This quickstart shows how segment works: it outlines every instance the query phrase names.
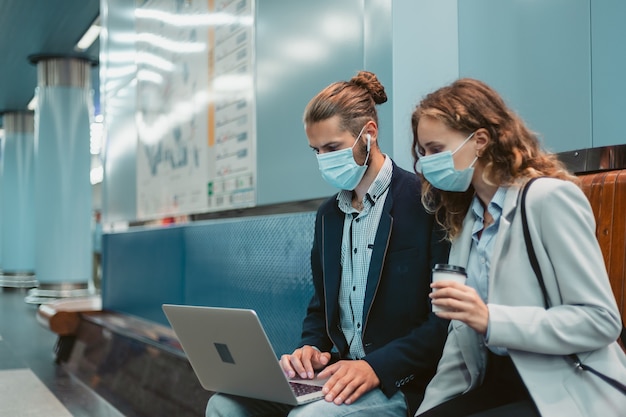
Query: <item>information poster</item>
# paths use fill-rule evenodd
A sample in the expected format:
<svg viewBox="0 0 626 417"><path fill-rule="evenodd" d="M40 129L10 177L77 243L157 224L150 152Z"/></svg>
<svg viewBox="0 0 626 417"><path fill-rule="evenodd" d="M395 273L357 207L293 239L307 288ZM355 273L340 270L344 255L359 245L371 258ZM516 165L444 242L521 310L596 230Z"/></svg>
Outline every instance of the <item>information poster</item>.
<svg viewBox="0 0 626 417"><path fill-rule="evenodd" d="M216 25L214 31L211 35L212 45L210 68L213 104L211 108L212 130L209 137L209 181L207 187L210 211L255 205L256 199L255 106L253 60L254 56L252 0L238 0L215 2L215 16L221 16L228 21L221 25Z"/></svg>
<svg viewBox="0 0 626 417"><path fill-rule="evenodd" d="M253 206L256 201L255 186L256 182L255 121L253 59L253 0L222 1L206 0L149 0L138 2L135 15L136 29L137 101L136 120L139 138L137 156L137 208L139 221L240 207Z"/></svg>

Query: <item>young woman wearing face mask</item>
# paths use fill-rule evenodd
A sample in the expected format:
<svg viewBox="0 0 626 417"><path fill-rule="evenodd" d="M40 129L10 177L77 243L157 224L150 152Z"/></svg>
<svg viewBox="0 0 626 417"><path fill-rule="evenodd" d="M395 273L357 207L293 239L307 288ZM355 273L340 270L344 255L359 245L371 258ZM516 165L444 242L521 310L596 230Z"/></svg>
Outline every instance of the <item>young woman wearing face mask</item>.
<svg viewBox="0 0 626 417"><path fill-rule="evenodd" d="M541 149L537 138L492 88L477 80L461 79L428 95L419 104L412 115L414 168L423 176L422 199L424 206L437 214L452 244L449 263L466 268L468 277L465 285L449 281L433 283L432 303L448 310L436 314L451 321L448 337L437 373L427 388L424 399L416 415L423 417L486 416L623 416L626 409L626 396L591 373L579 371L568 355L577 354L582 362L624 384L626 380L626 358L616 341L621 329L620 317L595 235L594 216L587 200L575 180L554 157ZM545 297L530 261L525 242L520 207L520 191L528 179L540 177L529 186L525 204L531 239L545 286Z"/></svg>

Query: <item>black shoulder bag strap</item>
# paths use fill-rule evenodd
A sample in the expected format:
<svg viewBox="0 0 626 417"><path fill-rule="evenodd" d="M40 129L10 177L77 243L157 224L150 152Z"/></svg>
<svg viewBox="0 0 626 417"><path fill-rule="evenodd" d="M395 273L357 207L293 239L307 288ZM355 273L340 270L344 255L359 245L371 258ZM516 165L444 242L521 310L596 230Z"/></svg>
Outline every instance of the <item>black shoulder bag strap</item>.
<svg viewBox="0 0 626 417"><path fill-rule="evenodd" d="M543 294L545 308L549 309L549 303L546 289L542 274L538 262L532 242L528 226L525 203L527 192L532 182L538 178L531 178L525 185L522 191L520 204L522 219L524 237L530 262L535 273ZM567 356L573 361L575 366L582 370L588 371L599 377L612 386L626 395L626 385L625 385L614 379L603 374L591 367L582 363L576 354L572 354ZM624 329L622 329L622 337L624 334Z"/></svg>

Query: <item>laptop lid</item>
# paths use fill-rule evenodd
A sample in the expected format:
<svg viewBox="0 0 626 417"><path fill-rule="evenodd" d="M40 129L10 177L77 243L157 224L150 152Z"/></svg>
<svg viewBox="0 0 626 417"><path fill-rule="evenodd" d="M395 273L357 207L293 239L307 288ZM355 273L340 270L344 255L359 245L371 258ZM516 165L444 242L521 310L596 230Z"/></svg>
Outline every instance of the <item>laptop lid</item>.
<svg viewBox="0 0 626 417"><path fill-rule="evenodd" d="M246 309L207 307L165 304L162 308L203 388L210 391L218 392L296 405L319 399L324 395L320 391L297 398L284 374L267 336L254 310ZM313 385L323 385L323 381L297 381Z"/></svg>

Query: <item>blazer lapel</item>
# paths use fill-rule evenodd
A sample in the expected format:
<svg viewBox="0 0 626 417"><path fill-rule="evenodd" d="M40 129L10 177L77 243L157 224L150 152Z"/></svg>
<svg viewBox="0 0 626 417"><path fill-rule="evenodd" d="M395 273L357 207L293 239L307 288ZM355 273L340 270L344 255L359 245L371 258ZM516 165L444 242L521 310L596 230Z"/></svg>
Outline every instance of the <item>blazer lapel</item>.
<svg viewBox="0 0 626 417"><path fill-rule="evenodd" d="M515 186L510 186L506 193L501 217L497 234L497 239L494 245L494 251L492 255L492 259L499 259L503 248L510 237L510 233L509 232L512 221L515 215L518 201L519 188ZM493 275L494 271L493 267L490 271L490 283L493 282Z"/></svg>
<svg viewBox="0 0 626 417"><path fill-rule="evenodd" d="M470 386L476 386L480 381L475 379L481 375L481 371L484 367L485 354L479 348L478 336L476 332L464 323L459 321L453 320L450 324L451 331L454 331L460 349L460 353L463 357L469 371L471 379ZM450 252L449 263L455 265L467 268L472 242L472 234L474 218L471 208L464 219L461 234L453 241Z"/></svg>
<svg viewBox="0 0 626 417"><path fill-rule="evenodd" d="M371 305L375 296L379 284L392 230L393 218L390 213L393 206L394 194L394 190L393 173L392 175L392 183L384 204L375 238L374 245L369 268L363 308L363 323L367 323L367 319Z"/></svg>
<svg viewBox="0 0 626 417"><path fill-rule="evenodd" d="M363 310L363 322L366 323L366 319L378 287L382 272L382 269L387 251L389 241L391 234L391 228L393 223L393 219L387 210L381 214L381 217L375 239L374 246L369 269L366 289Z"/></svg>
<svg viewBox="0 0 626 417"><path fill-rule="evenodd" d="M480 377L486 365L486 350L479 348L480 336L468 326L460 322L452 321L451 325L455 332L463 356L471 377L470 387L481 383ZM451 248L449 263L467 268L472 242L473 223L475 220L473 212L469 209L463 223L463 228L460 236L454 242ZM515 213L519 188L515 187L510 187L506 194L493 255L491 259L497 259L504 244L508 239L510 226ZM490 272L490 288L493 281L493 268Z"/></svg>
<svg viewBox="0 0 626 417"><path fill-rule="evenodd" d="M338 316L337 309L341 275L341 249L343 230L344 213L337 209L325 214L322 219L323 241L322 257L323 261L323 270L327 315L327 320L329 324Z"/></svg>
<svg viewBox="0 0 626 417"><path fill-rule="evenodd" d="M449 258L449 263L454 265L467 267L472 240L472 229L474 218L473 213L469 209L463 222L462 231L461 233L453 243L451 247Z"/></svg>

